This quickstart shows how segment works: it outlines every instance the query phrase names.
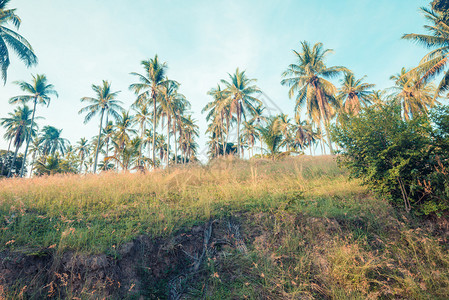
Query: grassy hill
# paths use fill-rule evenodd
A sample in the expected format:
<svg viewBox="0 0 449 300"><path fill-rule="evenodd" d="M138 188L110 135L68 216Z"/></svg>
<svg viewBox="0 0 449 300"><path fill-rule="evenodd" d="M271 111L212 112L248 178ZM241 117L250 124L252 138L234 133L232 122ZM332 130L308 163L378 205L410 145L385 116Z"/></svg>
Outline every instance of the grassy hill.
<svg viewBox="0 0 449 300"><path fill-rule="evenodd" d="M116 174L55 176L0 181L0 298L40 298L45 297L79 299L108 298L193 299L197 298L232 299L327 299L368 298L447 299L449 295L449 280L448 223L445 219L423 220L395 210L385 200L376 198L355 180L349 182L346 171L338 168L332 157L310 157L304 156L277 161L258 160L246 161L231 159L216 161L207 166L195 166L158 171L147 174Z"/></svg>

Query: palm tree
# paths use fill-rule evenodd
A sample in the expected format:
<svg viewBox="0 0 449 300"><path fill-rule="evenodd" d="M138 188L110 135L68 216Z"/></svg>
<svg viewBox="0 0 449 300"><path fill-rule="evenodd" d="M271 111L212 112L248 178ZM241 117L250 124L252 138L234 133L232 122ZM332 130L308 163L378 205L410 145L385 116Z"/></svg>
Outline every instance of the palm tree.
<svg viewBox="0 0 449 300"><path fill-rule="evenodd" d="M290 87L289 92L290 99L297 93L296 100L296 110L299 111L302 106L306 106L308 114L310 119L315 120L318 126L323 126L327 133L327 137L331 154L333 151L329 131L329 124L333 108L338 107L338 102L334 96L336 89L334 85L328 80L334 78L344 71L349 72L349 70L341 66L326 67L325 62L325 57L333 51L330 49L323 49L323 43L316 43L312 48L307 41L301 42L302 52L293 51L298 61L292 64L283 72L281 84Z"/></svg>
<svg viewBox="0 0 449 300"><path fill-rule="evenodd" d="M364 76L357 80L352 72L346 72L344 77L341 81L341 87L339 90L338 98L340 101L345 112L353 114L358 114L362 106L366 106L370 104L370 97L369 97L372 92L370 90L376 85L362 82L366 76Z"/></svg>
<svg viewBox="0 0 449 300"><path fill-rule="evenodd" d="M195 142L194 139L199 136L198 126L195 121L190 114L182 119L182 135L180 136L181 148L184 153L183 159L185 164L186 161L190 161L191 155L194 154L198 146Z"/></svg>
<svg viewBox="0 0 449 300"><path fill-rule="evenodd" d="M448 61L449 47L449 22L442 12L433 11L426 8L420 8L425 17L431 24L423 27L431 34L406 34L401 38L413 41L427 48L435 48L422 58L418 66L410 71L414 76L408 77L414 81L414 85L418 86L436 77L446 69ZM433 98L437 98L449 90L449 70L447 70L441 80L435 91Z"/></svg>
<svg viewBox="0 0 449 300"><path fill-rule="evenodd" d="M186 99L184 95L180 94L179 94L174 98L173 105L173 120L174 118L173 126L174 140L175 148L174 146L175 152L175 164L179 163L178 162L178 151L177 153L179 140L177 137L177 132L181 126L182 120L186 112L191 106L190 102Z"/></svg>
<svg viewBox="0 0 449 300"><path fill-rule="evenodd" d="M7 6L11 0L0 0L0 60L1 76L5 85L7 77L7 70L10 64L9 49L13 50L18 55L19 59L23 61L27 67L30 67L37 64L37 58L29 42L22 36L16 32L6 27L9 23L18 30L22 21L19 16L15 14L16 9L8 9Z"/></svg>
<svg viewBox="0 0 449 300"><path fill-rule="evenodd" d="M130 74L137 76L139 80L139 83L135 83L130 85L130 90L134 92L138 97L138 101L145 101L145 99L152 99L153 103L153 132L156 133L156 129L157 121L156 123L157 105L157 97L160 92L161 86L166 80L165 76L167 65L165 62L161 63L157 55L155 55L154 59L145 60L140 63L144 67L145 73L144 75L134 72ZM156 134L154 134L152 144L153 162L157 161L156 160L155 151L156 138Z"/></svg>
<svg viewBox="0 0 449 300"><path fill-rule="evenodd" d="M123 152L128 142L131 140L130 135L132 134L136 134L136 129L131 128L134 122L133 117L127 112L123 112L121 117L115 125L116 131L115 129L115 134L113 142L114 142L116 149L116 153L117 157L123 154Z"/></svg>
<svg viewBox="0 0 449 300"><path fill-rule="evenodd" d="M407 120L418 114L427 113L429 108L433 106L436 101L433 97L434 93L434 86L428 82L422 82L418 84L416 82L420 80L416 74L409 72L404 68L402 68L400 73L389 77L395 82L395 86L391 88L393 91L393 97L401 103L404 119Z"/></svg>
<svg viewBox="0 0 449 300"><path fill-rule="evenodd" d="M59 152L62 156L66 152L66 148L69 143L67 139L61 137L62 129L58 129L52 126L43 127L41 136L39 138L39 145L42 149L42 153L45 157L49 155L55 155L56 152Z"/></svg>
<svg viewBox="0 0 449 300"><path fill-rule="evenodd" d="M147 125L151 124L150 112L146 103L138 103L140 104L136 104L134 108L133 108L136 113L134 117L134 122L139 125L140 129L140 138L143 142ZM144 144L142 141L139 146L139 156L137 162L138 166L142 166L142 148Z"/></svg>
<svg viewBox="0 0 449 300"><path fill-rule="evenodd" d="M52 84L48 84L46 76L37 74L36 76L32 75L33 78L31 83L21 81L13 82L18 85L19 85L20 89L29 95L24 95L13 97L8 101L11 103L26 103L33 100L33 113L30 127L30 131L33 131L36 107L37 103L42 104L49 106L51 98L49 97L52 95L58 97L58 93L54 90L54 86ZM24 156L24 162L21 169L20 173L20 177L24 176L23 175L24 169L26 162L27 154L30 141L31 135L28 135Z"/></svg>
<svg viewBox="0 0 449 300"><path fill-rule="evenodd" d="M79 172L82 173L82 168L84 164L85 159L89 156L90 150L90 146L88 140L85 138L81 138L77 143L76 150L80 159L80 167ZM87 169L86 167L86 171L87 173Z"/></svg>
<svg viewBox="0 0 449 300"><path fill-rule="evenodd" d="M249 121L244 121L243 124L243 135L244 139L248 145L249 147L250 156L253 156L253 151L254 145L256 141L256 137L258 136L258 132L254 123L254 119Z"/></svg>
<svg viewBox="0 0 449 300"><path fill-rule="evenodd" d="M111 89L111 84L107 81L103 80L102 85L92 85L92 89L96 94L96 98L89 97L85 97L81 98L81 102L87 102L91 104L83 108L79 112L79 114L86 112L88 113L85 117L84 123L89 122L98 112L101 115L100 120L99 132L98 139L96 147L94 163L94 168L93 172L96 173L97 164L98 160L98 155L101 144L100 141L101 139L103 118L105 113L106 112L114 117L117 121L120 117L118 112L123 111L123 108L119 105L123 103L116 98L120 91L112 92Z"/></svg>
<svg viewBox="0 0 449 300"><path fill-rule="evenodd" d="M13 113L9 113L10 117L6 118L2 118L0 124L6 128L8 132L10 132L13 139L13 146L15 146L15 150L12 162L8 172L7 178L11 176L12 170L16 160L18 151L30 133L28 130L28 126L30 126L31 122L31 116L34 112L25 105L16 109ZM35 131L31 131L31 134L35 134ZM22 166L25 162L23 159Z"/></svg>
<svg viewBox="0 0 449 300"><path fill-rule="evenodd" d="M211 118L214 127L221 130L216 132L217 138L221 136L221 141L223 148L223 155L226 155L226 145L228 141L229 133L229 129L232 121L232 117L230 109L230 99L225 95L225 91L222 90L220 85L217 85L217 88L212 88L207 94L213 96L214 100L210 102L203 108L202 113L208 111L206 118L208 122ZM226 134L224 132L226 128Z"/></svg>
<svg viewBox="0 0 449 300"><path fill-rule="evenodd" d="M226 87L225 95L226 95L230 102L230 111L236 115L237 121L237 154L240 158L240 126L242 115L245 119L247 110L250 114L254 113L256 106L261 104L261 101L254 97L253 95L260 92L260 89L255 85L250 85L257 80L247 78L245 71L241 71L241 73L237 67L235 74L228 74L230 78L230 81L223 80L221 81Z"/></svg>
<svg viewBox="0 0 449 300"><path fill-rule="evenodd" d="M270 157L274 160L276 154L279 153L279 149L281 145L282 139L282 133L280 127L279 116L273 117L267 117L267 123L266 127L259 126L257 128L261 134L261 137L267 146L267 147L270 152Z"/></svg>
<svg viewBox="0 0 449 300"><path fill-rule="evenodd" d="M183 101L179 99L185 99L184 95L178 93L179 83L167 79L162 85L161 89L160 98L159 103L160 101L160 108L159 115L162 117L166 116L167 122L167 149L166 162L167 168L169 165L169 159L170 153L169 149L170 145L170 135L171 123L173 116L175 112L175 99Z"/></svg>

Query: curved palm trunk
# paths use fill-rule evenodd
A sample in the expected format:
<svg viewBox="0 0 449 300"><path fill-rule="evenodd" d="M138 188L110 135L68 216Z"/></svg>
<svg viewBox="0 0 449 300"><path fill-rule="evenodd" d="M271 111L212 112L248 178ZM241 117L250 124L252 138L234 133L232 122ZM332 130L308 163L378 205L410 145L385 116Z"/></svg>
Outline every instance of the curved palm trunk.
<svg viewBox="0 0 449 300"><path fill-rule="evenodd" d="M15 150L12 162L7 176L9 178L11 177L12 169L14 166L16 159L18 151L19 150L20 144L18 145L16 145L16 150ZM22 167L23 165L25 163L22 163Z"/></svg>
<svg viewBox="0 0 449 300"><path fill-rule="evenodd" d="M95 175L96 171L98 158L98 156L100 145L101 136L102 124L104 113L104 111L106 110L102 109L102 115L101 113L100 123L99 134L97 142L97 147L95 155L94 168L93 172Z"/></svg>
<svg viewBox="0 0 449 300"><path fill-rule="evenodd" d="M37 96L35 96L34 103L32 118L30 128L30 132L27 137L27 141L24 155L20 173L20 177L23 177L24 170L26 163L26 159L29 145L31 138L32 129L34 124L34 120L36 108L37 100Z"/></svg>
<svg viewBox="0 0 449 300"><path fill-rule="evenodd" d="M330 153L332 156L334 152L332 147L332 143L330 137L328 126L328 121L324 114L324 108L322 96L321 91L320 89L316 87L318 99L319 101L319 105L321 117L322 118L324 127L326 132L327 138L329 145Z"/></svg>
<svg viewBox="0 0 449 300"><path fill-rule="evenodd" d="M0 177L3 174L5 165L7 165L9 161L9 155L10 149L13 139L14 138L11 138L9 143L7 153L6 151L5 160L7 161L3 161L2 168L1 167Z"/></svg>

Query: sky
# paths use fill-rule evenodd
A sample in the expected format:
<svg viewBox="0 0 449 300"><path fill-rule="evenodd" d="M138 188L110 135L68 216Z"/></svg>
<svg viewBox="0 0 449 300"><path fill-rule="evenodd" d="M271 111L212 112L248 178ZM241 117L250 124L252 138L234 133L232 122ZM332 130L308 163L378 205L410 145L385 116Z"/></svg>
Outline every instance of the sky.
<svg viewBox="0 0 449 300"><path fill-rule="evenodd" d="M77 113L84 105L79 98L95 96L90 86L105 80L111 81L113 91L121 91L118 98L127 109L135 100L135 95L127 88L137 80L130 72L144 73L139 62L157 56L168 64L168 77L181 83L180 90L192 104L192 112L200 127L200 158L205 159L207 138L205 132L207 125L202 109L211 99L206 92L238 68L245 70L248 77L257 79L256 83L264 93L264 100L272 114L283 113L294 116L294 100L288 99L288 88L280 85L281 74L294 60L292 49L299 50L301 41L322 42L326 48L335 50L327 59L327 66L341 65L353 70L357 78L366 75L367 82L376 84L376 90L392 87L391 75L398 73L402 67L410 68L415 66L428 50L400 38L404 33L422 33L425 21L418 9L427 5L431 0L322 0L318 1L300 0L264 1L169 0L165 1L139 0L126 1L120 0L11 0L9 7L14 8L23 21L19 31L32 45L40 61L36 67L28 68L12 53L6 86L0 86L0 119L15 109L7 100L22 93L14 81L31 81L31 74L46 74L48 81L54 85L60 97L51 99L49 107L39 105L35 114L46 119L38 121L39 126L51 125L63 130L62 135L74 144L82 137L90 138L98 133L99 116L84 125L84 116ZM0 138L0 149L7 149L7 142Z"/></svg>

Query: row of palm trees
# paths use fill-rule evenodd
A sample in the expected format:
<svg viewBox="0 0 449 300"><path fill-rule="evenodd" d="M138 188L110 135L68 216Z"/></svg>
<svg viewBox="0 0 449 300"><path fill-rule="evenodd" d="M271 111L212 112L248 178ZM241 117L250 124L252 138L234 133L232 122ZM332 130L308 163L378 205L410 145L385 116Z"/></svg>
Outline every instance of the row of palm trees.
<svg viewBox="0 0 449 300"><path fill-rule="evenodd" d="M333 154L334 150L329 131L330 123L339 121L339 117L346 115L356 116L362 108L371 105L380 105L388 101L396 101L401 103L404 119L408 120L418 114L425 113L437 103L438 91L430 81L423 79L422 73L403 68L399 74L389 77L395 82L392 88L382 91L373 90L375 85L364 82L365 76L358 78L348 69L342 66L327 66L325 59L333 50L323 48L323 43L311 44L303 40L300 51L293 51L296 61L289 65L282 75L281 84L289 88L288 96L296 99L294 123L284 114L272 117L264 116L262 102L255 97L260 93L260 89L254 84L255 79L248 79L244 71L237 69L234 74L229 74L229 81L221 80L223 87L219 84L207 93L214 99L204 107L203 112L207 112L206 118L209 122L207 132L209 136L209 153L213 156L224 155L235 151L239 157L245 147L250 149L250 156L257 139L259 138L261 155L263 149L262 142L266 144L268 154L273 157L284 145L286 152L295 152L310 147L311 153L319 142L324 153L323 143L327 145ZM339 89L330 81L341 76ZM227 143L235 130L237 133L233 140L237 146ZM304 107L307 121L302 121ZM243 124L243 136L239 133ZM328 143L322 142L325 136ZM242 125L242 116L245 120Z"/></svg>
<svg viewBox="0 0 449 300"><path fill-rule="evenodd" d="M9 118L3 118L0 124L6 128L5 138L15 147L9 166L8 177L12 175L19 148L24 144L25 148L23 160L27 159L30 143L34 144L32 165L39 164L43 167L48 159L54 164L54 156L78 157L76 161L72 161L71 170L89 171L92 164L92 172L96 174L99 157L103 157L101 165L102 170L114 168L125 170L132 168L143 170L159 166L164 159L166 166L196 160L198 145L195 140L199 135L198 126L189 111L191 105L184 95L179 92L180 83L167 78L166 73L167 63L161 63L157 56L152 59L141 62L145 74L131 73L138 77L138 82L130 85L130 89L136 93L136 100L127 112L122 106L123 102L117 99L120 92L112 90L110 82L104 80L100 85L91 85L95 96L81 98L82 102L88 104L78 112L85 115L85 124L96 116L100 116L99 132L92 142L84 138L79 141L76 147L69 147L69 151L65 151L70 142L60 137L61 130L48 126L44 127L41 135L37 134L37 129L35 113L38 104L50 105L51 96L58 96L53 85L49 84L45 75L35 75L30 83L22 81L15 82L25 94L11 98L9 103L22 105L9 114ZM25 164L22 165L19 177L24 175ZM151 149L152 155L145 155L145 148ZM27 105L30 101L34 105L32 110ZM166 136L157 132L165 130ZM92 156L92 162L89 166L89 156ZM6 167L3 161L2 168ZM36 155L40 158L35 160Z"/></svg>
<svg viewBox="0 0 449 300"><path fill-rule="evenodd" d="M449 30L448 20L442 12L423 8L422 10L430 24L425 27L431 34L407 34L402 37L433 49L422 59L418 66L410 70L404 68L397 75L391 76L395 86L383 91L373 91L374 84L366 83L364 77L358 78L348 69L342 66L326 66L326 58L333 50L324 48L322 43L311 44L305 41L301 42L301 51L293 51L295 59L282 74L281 84L289 88L288 95L296 101L293 122L287 115L269 116L263 114L265 109L259 97L261 91L253 79L248 78L245 71L236 70L207 93L213 98L202 110L207 113L210 154L212 157L232 153L242 157L244 149L250 149L250 155L254 155L255 145L259 139L261 155L264 142L269 155L274 156L283 146L288 154L309 147L311 154L319 143L323 150L325 144L333 154L333 147L328 128L343 115L356 116L365 105L381 105L387 101L395 101L401 104L405 121L427 112L449 88L449 70L445 74L436 88L432 83L432 79L447 70ZM108 80L92 87L95 97L83 97L81 101L89 104L79 112L85 114L85 122L89 122L95 115L100 115L99 133L94 140L81 139L72 151L62 151L65 146L54 151L33 152L33 156L44 156L39 162L45 164L47 157L77 152L78 162L80 172L85 162L89 162L89 167L85 166L84 171L101 169L116 168L126 169L133 167L140 169L155 167L163 161L166 166L194 159L198 146L194 140L198 135L198 127L189 113L190 104L179 91L180 84L166 77L167 64L160 61L157 55L152 59L142 61L143 73L132 73L138 81L129 87L137 96L130 113L123 110L118 91L112 91ZM44 147L35 123L35 113L38 104L49 105L51 96L58 96L53 86L47 83L46 75L35 75L31 83L16 82L26 95L14 97L9 102L22 105L0 123L7 129L6 138L15 150L11 161L17 160L19 148L25 143L24 161L26 161L30 145ZM4 25L13 25L17 30L21 22L14 9L7 9L8 0L0 0L0 45L2 77L6 82L6 72L9 65L8 46L29 66L36 64L37 59L31 46L22 36ZM339 89L331 80L341 77ZM23 163L19 176L25 173ZM145 147L152 151L145 156ZM32 102L33 110L25 104ZM60 131L53 127L53 135ZM14 164L10 162L9 174ZM166 130L166 135L161 134L161 130ZM98 162L100 155L103 159Z"/></svg>

